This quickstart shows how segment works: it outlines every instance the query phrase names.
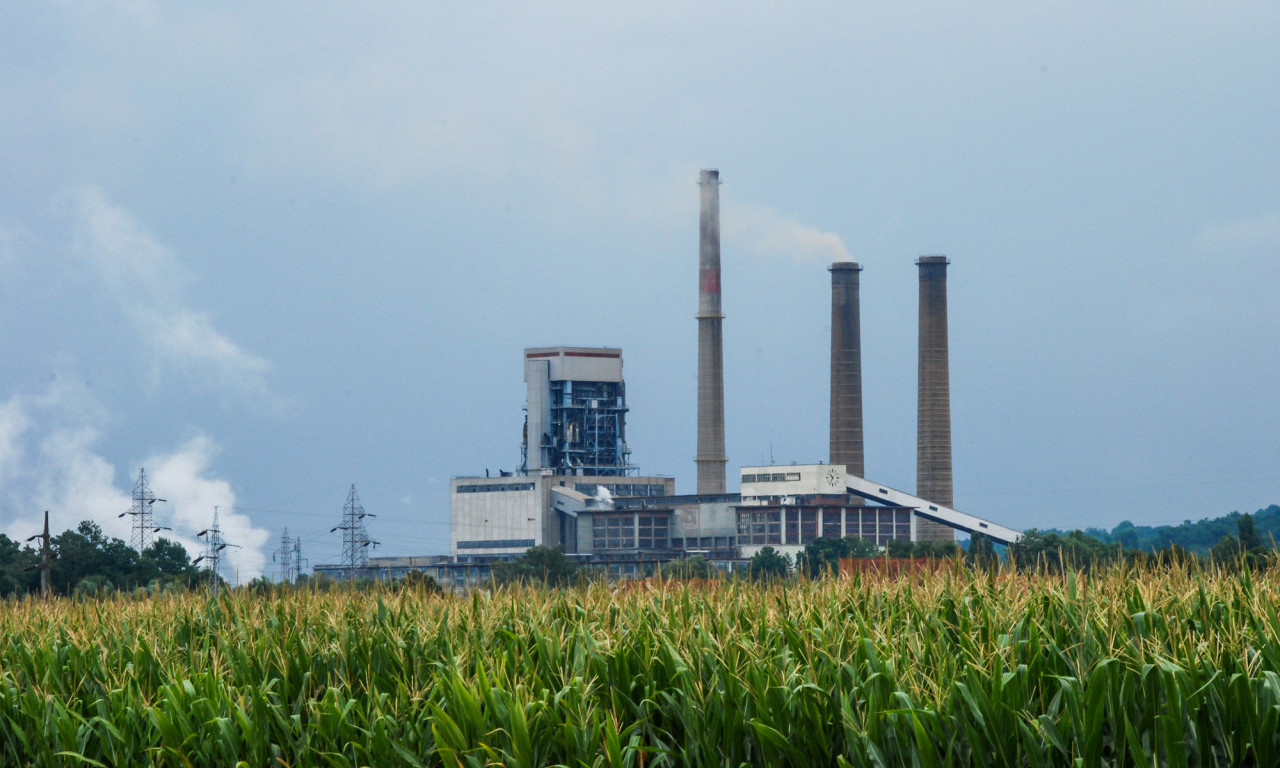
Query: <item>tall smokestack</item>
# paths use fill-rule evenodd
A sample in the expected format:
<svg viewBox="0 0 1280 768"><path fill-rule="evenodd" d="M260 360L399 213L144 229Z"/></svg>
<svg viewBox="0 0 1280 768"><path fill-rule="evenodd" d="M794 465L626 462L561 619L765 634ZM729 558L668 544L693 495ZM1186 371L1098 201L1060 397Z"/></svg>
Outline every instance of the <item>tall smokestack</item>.
<svg viewBox="0 0 1280 768"><path fill-rule="evenodd" d="M864 458L860 328L859 273L862 269L856 262L839 262L831 264L832 296L830 387L830 434L829 463L844 465L848 473L860 477L864 477Z"/></svg>
<svg viewBox="0 0 1280 768"><path fill-rule="evenodd" d="M920 280L919 311L917 469L917 496L947 507L953 507L952 460L951 445L946 281L948 259L940 254L917 258ZM922 540L954 540L954 530L947 526L917 518L917 539Z"/></svg>
<svg viewBox="0 0 1280 768"><path fill-rule="evenodd" d="M696 467L697 466L697 494L723 494L726 490L726 467L724 421L722 315L721 306L719 203L718 198L719 170L707 169L699 172L700 200L699 307L697 316L699 335L698 360L698 410Z"/></svg>

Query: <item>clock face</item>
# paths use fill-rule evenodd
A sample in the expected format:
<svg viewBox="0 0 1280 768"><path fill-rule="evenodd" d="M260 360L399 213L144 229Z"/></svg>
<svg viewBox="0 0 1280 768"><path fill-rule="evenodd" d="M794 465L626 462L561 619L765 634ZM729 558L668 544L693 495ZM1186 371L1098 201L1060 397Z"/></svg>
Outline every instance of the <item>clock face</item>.
<svg viewBox="0 0 1280 768"><path fill-rule="evenodd" d="M840 484L840 474L836 468L832 467L827 472L825 476L826 485L831 488L838 488Z"/></svg>

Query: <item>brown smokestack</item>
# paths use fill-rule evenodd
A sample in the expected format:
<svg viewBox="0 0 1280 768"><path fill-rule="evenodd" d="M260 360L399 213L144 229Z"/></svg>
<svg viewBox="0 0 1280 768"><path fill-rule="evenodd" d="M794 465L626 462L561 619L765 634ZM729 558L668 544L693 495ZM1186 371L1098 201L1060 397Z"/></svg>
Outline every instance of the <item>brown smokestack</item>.
<svg viewBox="0 0 1280 768"><path fill-rule="evenodd" d="M839 262L831 264L832 295L830 395L830 434L829 463L844 465L848 473L860 477L864 477L864 458L860 328L859 273L862 269L856 262Z"/></svg>
<svg viewBox="0 0 1280 768"><path fill-rule="evenodd" d="M719 170L707 169L700 172L700 202L699 307L697 316L699 335L698 358L698 393L697 454L697 494L723 494L726 490L726 468L724 420L722 316L721 307L719 203L718 198Z"/></svg>
<svg viewBox="0 0 1280 768"><path fill-rule="evenodd" d="M918 422L917 427L917 496L947 507L953 507L952 462L950 416L946 274L949 260L943 255L931 255L918 258L920 285L919 304ZM954 530L948 526L917 518L917 540L954 540Z"/></svg>

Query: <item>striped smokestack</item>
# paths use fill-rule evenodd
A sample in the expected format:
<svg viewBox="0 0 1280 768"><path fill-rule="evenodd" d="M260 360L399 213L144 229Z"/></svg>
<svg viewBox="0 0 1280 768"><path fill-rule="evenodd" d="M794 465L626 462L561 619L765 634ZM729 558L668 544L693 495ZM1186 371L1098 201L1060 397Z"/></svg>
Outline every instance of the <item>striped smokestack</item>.
<svg viewBox="0 0 1280 768"><path fill-rule="evenodd" d="M830 432L829 463L844 465L848 473L860 477L864 475L863 419L861 365L859 275L861 268L856 262L839 262L831 264L832 296L830 387Z"/></svg>
<svg viewBox="0 0 1280 768"><path fill-rule="evenodd" d="M919 314L917 460L917 496L947 507L953 507L952 464L950 417L946 277L949 260L943 255L920 256L917 262L920 281ZM917 518L917 539L922 541L933 540L954 540L954 529L942 524Z"/></svg>
<svg viewBox="0 0 1280 768"><path fill-rule="evenodd" d="M698 394L697 453L697 494L723 494L726 490L726 468L724 420L722 316L721 307L719 204L718 199L719 173L714 168L700 171L700 200L699 307L697 316L699 336L698 357Z"/></svg>

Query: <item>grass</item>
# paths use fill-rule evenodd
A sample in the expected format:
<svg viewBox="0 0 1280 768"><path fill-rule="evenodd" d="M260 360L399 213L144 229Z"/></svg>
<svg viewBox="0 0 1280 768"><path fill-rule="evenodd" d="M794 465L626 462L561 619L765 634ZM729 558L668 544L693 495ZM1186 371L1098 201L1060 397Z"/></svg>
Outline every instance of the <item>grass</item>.
<svg viewBox="0 0 1280 768"><path fill-rule="evenodd" d="M240 591L212 600L206 596L9 603L0 608L0 763L7 765L337 766L990 765L1280 765L1280 575L1114 570L1090 576L944 572L894 580L871 577L762 586L738 583L688 589L675 585L616 591L603 584L561 592L520 587L459 597L398 593L300 592L265 598Z"/></svg>

